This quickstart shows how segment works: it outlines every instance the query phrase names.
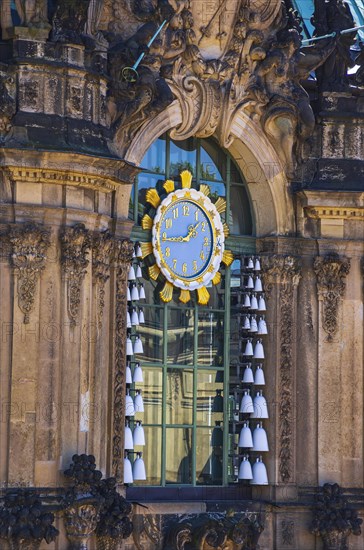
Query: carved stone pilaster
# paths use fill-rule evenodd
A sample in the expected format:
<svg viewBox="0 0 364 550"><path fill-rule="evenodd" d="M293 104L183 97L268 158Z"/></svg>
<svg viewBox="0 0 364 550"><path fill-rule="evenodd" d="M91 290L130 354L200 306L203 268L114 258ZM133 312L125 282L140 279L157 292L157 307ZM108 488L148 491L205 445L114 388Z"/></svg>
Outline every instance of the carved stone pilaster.
<svg viewBox="0 0 364 550"><path fill-rule="evenodd" d="M268 299L271 297L274 285L279 285L279 297L277 297L277 305L280 309L279 348L280 363L279 368L279 393L278 397L279 433L279 477L281 482L286 483L292 481L294 466L293 433L292 428L294 412L294 348L295 336L294 332L295 320L295 294L301 275L301 262L299 258L293 256L276 255L272 256L262 257L263 280Z"/></svg>
<svg viewBox="0 0 364 550"><path fill-rule="evenodd" d="M127 280L128 272L133 253L133 243L126 239L115 243L116 290L115 329L115 352L114 385L113 422L112 472L119 483L123 483L123 464L125 411L125 376L126 354L126 318L127 296Z"/></svg>
<svg viewBox="0 0 364 550"><path fill-rule="evenodd" d="M92 248L92 256L93 280L96 287L97 297L97 323L99 330L102 326L103 312L105 303L104 299L105 295L105 284L109 278L110 274L110 263L113 246L113 239L111 234L107 231L93 235Z"/></svg>
<svg viewBox="0 0 364 550"><path fill-rule="evenodd" d="M331 253L323 257L316 257L314 263L314 269L317 279L317 286L319 298L322 302L322 327L328 335L327 340L331 342L338 328L338 314L340 299L343 297L346 286L345 279L350 270L350 258L342 257L335 253Z"/></svg>
<svg viewBox="0 0 364 550"><path fill-rule="evenodd" d="M24 323L29 323L31 310L33 310L38 281L41 272L45 267L47 256L47 250L50 244L50 230L40 225L31 223L21 226L10 227L8 238L11 246L11 262L17 277L18 306L24 315Z"/></svg>
<svg viewBox="0 0 364 550"><path fill-rule="evenodd" d="M90 248L92 240L89 232L81 222L72 227L65 227L61 235L61 244L62 252L61 261L62 267L67 283L67 308L71 326L75 326L81 300L81 285L86 273L86 269L89 262L87 258L88 250Z"/></svg>

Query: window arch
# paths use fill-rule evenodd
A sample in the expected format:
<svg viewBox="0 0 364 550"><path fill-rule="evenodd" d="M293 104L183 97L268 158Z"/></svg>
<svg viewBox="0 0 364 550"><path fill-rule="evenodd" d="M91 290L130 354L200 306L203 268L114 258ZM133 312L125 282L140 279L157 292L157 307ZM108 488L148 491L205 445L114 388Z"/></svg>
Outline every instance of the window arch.
<svg viewBox="0 0 364 550"><path fill-rule="evenodd" d="M146 440L145 448L135 448L133 452L143 451L147 480L134 480L134 485L161 486L229 485L238 483L237 471L239 456L237 452L240 396L243 388L237 391L237 373L242 375L241 356L241 318L243 276L246 255L255 255L255 243L249 199L243 179L237 166L229 154L218 146L214 139L200 139L192 138L182 141L174 141L165 134L156 140L148 150L141 163L142 170L131 194L129 217L136 222L131 236L135 242L149 241L141 227L142 216L147 212L146 191L154 187L162 195L165 179L174 179L176 187L181 185L179 174L187 168L193 175L192 187L199 188L200 184L209 185L211 196L225 198L227 205L225 221L231 230L226 247L234 252L235 259L229 268L222 268L222 280L218 285L209 287L210 300L207 306L199 305L194 295L186 305L179 302L177 292L170 303L162 303L159 294L162 282L151 280L148 271L148 259L144 260L139 281L145 291L145 301L131 302L130 314L142 310L145 323L129 327L131 338L139 336L143 344L143 352L128 357L131 370L140 362L143 372L143 382L127 384L131 396L141 389L145 408L129 418L131 428L138 420L143 422ZM231 425L234 421L236 425L231 434Z"/></svg>

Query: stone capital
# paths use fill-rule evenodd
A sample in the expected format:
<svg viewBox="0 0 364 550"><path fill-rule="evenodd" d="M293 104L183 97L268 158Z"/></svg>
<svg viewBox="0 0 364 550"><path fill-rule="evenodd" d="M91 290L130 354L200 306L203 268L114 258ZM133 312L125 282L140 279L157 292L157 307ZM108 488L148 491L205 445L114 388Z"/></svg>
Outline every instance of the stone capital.
<svg viewBox="0 0 364 550"><path fill-rule="evenodd" d="M62 251L61 262L63 272L67 282L67 305L69 318L72 326L75 326L81 300L81 285L84 278L89 261L87 258L88 251L92 243L90 232L85 228L84 224L79 223L72 227L65 227L62 232L61 237L61 247Z"/></svg>
<svg viewBox="0 0 364 550"><path fill-rule="evenodd" d="M274 285L289 285L298 286L301 276L301 261L299 257L291 255L278 255L262 256L261 261L263 273L264 286L268 296L268 298Z"/></svg>
<svg viewBox="0 0 364 550"><path fill-rule="evenodd" d="M31 223L12 227L9 229L8 239L11 249L11 263L17 278L18 305L24 316L24 323L29 323L31 310L33 310L37 285L40 273L45 268L47 256L47 250L50 244L50 229L34 223Z"/></svg>
<svg viewBox="0 0 364 550"><path fill-rule="evenodd" d="M337 331L338 327L338 310L340 301L343 297L346 286L345 279L350 270L350 258L342 257L335 253L331 253L324 256L319 256L314 259L314 270L317 280L317 287L319 299L323 300L323 310L322 327L328 335L328 341L332 341L334 335Z"/></svg>

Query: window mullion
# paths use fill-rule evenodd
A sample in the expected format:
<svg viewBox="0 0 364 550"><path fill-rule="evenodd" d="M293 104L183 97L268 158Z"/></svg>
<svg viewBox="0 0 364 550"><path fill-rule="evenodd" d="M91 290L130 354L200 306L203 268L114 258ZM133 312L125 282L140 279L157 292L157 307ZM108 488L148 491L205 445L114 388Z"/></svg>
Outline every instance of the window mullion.
<svg viewBox="0 0 364 550"><path fill-rule="evenodd" d="M224 353L223 357L224 373L224 383L223 387L224 405L223 440L223 478L222 482L225 487L228 483L229 439L229 402L228 398L229 394L230 352L230 267L227 267L225 271L225 301L224 324Z"/></svg>
<svg viewBox="0 0 364 550"><path fill-rule="evenodd" d="M197 378L198 370L197 372L198 354L198 306L196 305L194 312L194 344L193 359L194 367L193 390L193 413L192 446L192 484L196 486L196 434L197 412Z"/></svg>
<svg viewBox="0 0 364 550"><path fill-rule="evenodd" d="M168 305L164 302L163 331L163 369L162 392L162 451L161 470L162 468L161 477L161 485L164 486L166 485L166 406L167 384L167 358L168 336Z"/></svg>

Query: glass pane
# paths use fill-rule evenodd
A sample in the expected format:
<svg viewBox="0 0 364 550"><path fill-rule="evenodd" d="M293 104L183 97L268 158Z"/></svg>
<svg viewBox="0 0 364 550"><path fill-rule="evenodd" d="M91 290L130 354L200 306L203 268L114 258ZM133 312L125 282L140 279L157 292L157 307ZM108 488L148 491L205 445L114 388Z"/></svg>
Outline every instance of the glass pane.
<svg viewBox="0 0 364 550"><path fill-rule="evenodd" d="M166 428L166 484L192 484L192 428Z"/></svg>
<svg viewBox="0 0 364 550"><path fill-rule="evenodd" d="M223 459L223 436L222 425L211 428L197 428L196 433L196 483L199 485L222 485Z"/></svg>
<svg viewBox="0 0 364 550"><path fill-rule="evenodd" d="M223 362L224 338L224 317L223 313L218 313L205 310L198 313L198 356L197 361L199 365L214 366L222 366Z"/></svg>
<svg viewBox="0 0 364 550"><path fill-rule="evenodd" d="M226 177L226 155L212 140L205 140L201 142L200 160L201 158L200 173L200 178L208 180L218 180L223 181Z"/></svg>
<svg viewBox="0 0 364 550"><path fill-rule="evenodd" d="M201 183L203 183L209 186L210 190L210 198L214 203L217 198L221 197L226 198L226 187L224 183L218 182L213 182L206 180L201 180L200 184Z"/></svg>
<svg viewBox="0 0 364 550"><path fill-rule="evenodd" d="M134 419L134 421L141 420L144 426L146 424L162 424L162 406L163 384L163 376L162 369L146 368L142 365L144 383L136 383L137 389L141 389L141 394L143 399L144 409L144 413L136 412Z"/></svg>
<svg viewBox="0 0 364 550"><path fill-rule="evenodd" d="M143 348L143 353L141 353L136 356L136 360L144 363L149 362L153 363L162 361L163 357L163 318L164 314L162 308L143 306L142 308L145 319L145 323L137 326L136 328L136 332L139 336L142 342ZM139 311L140 307L136 309Z"/></svg>
<svg viewBox="0 0 364 550"><path fill-rule="evenodd" d="M193 364L194 328L194 313L192 309L184 309L170 308L168 311L168 346L167 359L169 363L180 365Z"/></svg>
<svg viewBox="0 0 364 550"><path fill-rule="evenodd" d="M230 182L233 183L243 184L243 180L240 172L238 167L233 160L231 160L230 165Z"/></svg>
<svg viewBox="0 0 364 550"><path fill-rule="evenodd" d="M188 169L192 174L196 175L196 140L193 138L188 138L190 139L179 141L175 141L171 140L170 145L170 178L178 178L178 177L182 170Z"/></svg>
<svg viewBox="0 0 364 550"><path fill-rule="evenodd" d="M252 234L252 221L248 196L244 187L233 185L230 189L230 203L231 207L228 221L230 228L231 234L243 235Z"/></svg>
<svg viewBox="0 0 364 550"><path fill-rule="evenodd" d="M192 424L193 420L193 371L184 369L168 369L167 378L167 383L166 424Z"/></svg>
<svg viewBox="0 0 364 550"><path fill-rule="evenodd" d="M161 137L154 142L150 147L144 157L140 166L152 172L155 172L159 174L165 174L166 154L166 141L165 137Z"/></svg>
<svg viewBox="0 0 364 550"><path fill-rule="evenodd" d="M134 202L135 186L133 185L131 189L131 191L129 201L129 210L128 217L133 220L134 220Z"/></svg>
<svg viewBox="0 0 364 550"><path fill-rule="evenodd" d="M161 467L162 445L162 429L158 427L144 427L145 440L146 444L144 447L138 447L137 450L142 452L142 457L144 461L147 479L143 481L134 481L133 485L161 485ZM132 456L130 452L129 459ZM136 457L135 452L133 457Z"/></svg>
<svg viewBox="0 0 364 550"><path fill-rule="evenodd" d="M199 369L197 375L197 399L196 422L198 425L213 426L216 421L222 420L223 416L223 397L222 395L224 371L207 370Z"/></svg>
<svg viewBox="0 0 364 550"><path fill-rule="evenodd" d="M152 174L146 173L140 173L137 178L138 178L138 223L140 226L142 217L145 213L146 197L146 193L149 188L156 188L161 189L164 183L166 178L162 175L158 176Z"/></svg>

